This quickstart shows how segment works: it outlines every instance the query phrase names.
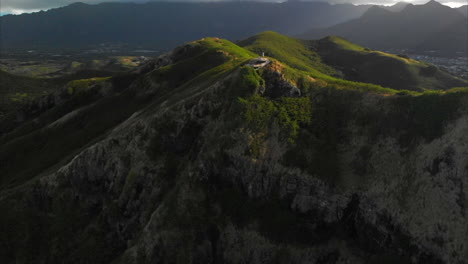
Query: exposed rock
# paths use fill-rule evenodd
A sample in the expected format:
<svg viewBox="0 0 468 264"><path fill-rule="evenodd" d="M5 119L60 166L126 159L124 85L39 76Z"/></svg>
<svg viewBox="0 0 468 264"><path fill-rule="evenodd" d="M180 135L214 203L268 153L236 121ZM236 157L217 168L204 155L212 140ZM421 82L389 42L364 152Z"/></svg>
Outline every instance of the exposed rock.
<svg viewBox="0 0 468 264"><path fill-rule="evenodd" d="M301 90L294 84L289 80L286 79L284 75L281 71L283 66L277 65L279 62L275 62L266 66L265 71L264 77L266 81L267 86L265 95L271 98L277 98L282 96L293 97L301 97Z"/></svg>

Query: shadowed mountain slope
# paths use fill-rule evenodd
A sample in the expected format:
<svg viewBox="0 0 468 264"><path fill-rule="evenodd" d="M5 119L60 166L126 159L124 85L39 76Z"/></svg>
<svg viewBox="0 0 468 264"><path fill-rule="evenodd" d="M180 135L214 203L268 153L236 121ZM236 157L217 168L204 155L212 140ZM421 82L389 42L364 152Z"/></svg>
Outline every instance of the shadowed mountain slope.
<svg viewBox="0 0 468 264"><path fill-rule="evenodd" d="M392 12L376 6L371 8L359 18L324 29L314 29L301 35L301 38L312 39L332 35L341 36L366 47L385 50L394 49L406 49L420 51L429 51L435 49L439 52L453 55L458 54L462 54L467 55L468 37L466 33L467 18L461 14L456 10L440 4L434 1L431 1L423 5L415 5L409 4L404 9L399 12Z"/></svg>
<svg viewBox="0 0 468 264"><path fill-rule="evenodd" d="M50 81L43 79L13 75L4 71L0 70L0 115L4 114L4 113L13 109L15 105L19 104L23 101L27 100L31 96L44 95L52 91L54 87Z"/></svg>
<svg viewBox="0 0 468 264"><path fill-rule="evenodd" d="M2 33L2 44L4 49L26 48L35 49L44 48L48 49L73 48L85 48L103 43L124 44L161 50L165 50L177 45L206 36L214 36L236 40L241 39L266 30L273 30L286 34L296 34L306 31L311 25L322 26L328 26L358 17L367 10L368 6L340 5L331 5L326 3L302 2L269 3L253 2L182 3L158 2L151 2L143 4L123 3L106 3L91 5L80 3L32 14L0 16L0 25Z"/></svg>

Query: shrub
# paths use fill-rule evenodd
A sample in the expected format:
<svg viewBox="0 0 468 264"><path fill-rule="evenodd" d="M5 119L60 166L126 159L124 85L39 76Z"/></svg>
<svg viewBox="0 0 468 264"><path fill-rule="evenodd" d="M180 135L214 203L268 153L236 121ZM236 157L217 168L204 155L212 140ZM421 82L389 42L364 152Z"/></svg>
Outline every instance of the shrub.
<svg viewBox="0 0 468 264"><path fill-rule="evenodd" d="M257 94L245 99L239 97L239 101L244 108L244 116L248 126L255 132L259 132L266 133L268 129L273 123L277 123L281 129L282 134L287 138L289 142L293 143L297 135L301 125L309 124L311 119L311 105L310 98L306 97L296 98L282 97L276 100L271 100Z"/></svg>
<svg viewBox="0 0 468 264"><path fill-rule="evenodd" d="M98 77L94 78L77 80L72 81L67 84L69 94L71 95L79 93L88 89L93 85L96 84L104 82L110 79L110 77Z"/></svg>

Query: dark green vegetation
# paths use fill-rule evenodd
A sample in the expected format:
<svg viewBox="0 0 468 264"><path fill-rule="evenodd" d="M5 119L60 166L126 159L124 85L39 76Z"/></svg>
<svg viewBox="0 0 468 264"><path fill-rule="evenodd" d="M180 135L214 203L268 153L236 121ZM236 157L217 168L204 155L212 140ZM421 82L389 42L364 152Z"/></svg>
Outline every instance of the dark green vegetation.
<svg viewBox="0 0 468 264"><path fill-rule="evenodd" d="M52 94L68 83L75 80L91 78L92 77L102 77L117 73L97 70L82 70L56 78L42 78L16 75L0 70L0 117L1 117L26 105L36 99L44 98L51 94Z"/></svg>
<svg viewBox="0 0 468 264"><path fill-rule="evenodd" d="M239 98L240 102L245 108L245 117L247 124L255 134L264 134L265 138L269 136L267 133L272 123L278 124L283 131L284 135L290 142L294 142L297 136L300 125L305 125L310 123L311 113L311 104L309 98L292 98L282 97L281 99L274 101L269 100L258 95L254 95L246 99Z"/></svg>
<svg viewBox="0 0 468 264"><path fill-rule="evenodd" d="M375 6L366 11L360 18L354 19L328 28L318 29L313 29L301 35L301 38L310 39L321 38L330 35L336 35L344 37L354 42L374 49L385 50L406 50L410 52L429 52L454 56L468 56L466 47L468 46L468 20L459 10L450 8L432 0L423 5L417 5L409 4L399 11L393 12L381 7Z"/></svg>
<svg viewBox="0 0 468 264"><path fill-rule="evenodd" d="M102 91L105 80L96 83L93 79L90 80L72 81L67 88L68 95L60 95L67 103L56 106L39 116L38 120L28 120L9 133L5 134L1 139L0 156L2 167L2 173L0 180L2 188L11 184L16 185L22 183L52 166L72 158L70 155L102 136L107 130L115 126L127 118L136 111L146 100L134 98L134 92L126 91L110 96L103 96ZM66 116L74 111L73 115ZM47 155L40 154L47 153Z"/></svg>
<svg viewBox="0 0 468 264"><path fill-rule="evenodd" d="M30 77L18 76L10 74L1 70L0 71L0 116L6 113L5 112L13 110L16 106L28 101L32 98L45 95L55 90L58 86L49 80Z"/></svg>
<svg viewBox="0 0 468 264"><path fill-rule="evenodd" d="M111 78L109 77L98 77L94 78L86 79L74 80L72 81L67 84L68 92L70 95L74 95L87 92L90 88L90 87L107 81Z"/></svg>
<svg viewBox="0 0 468 264"><path fill-rule="evenodd" d="M386 68L388 62L403 66L403 73L421 66L419 62L384 53L370 51L339 38L329 38L318 41L300 41L267 31L237 44L218 38L206 38L183 45L161 58L153 60L134 71L109 77L70 78L51 95L33 100L15 112L7 112L0 122L0 263L254 263L462 263L466 255L459 249L468 244L462 231L466 224L463 185L466 181L466 152L460 142L466 142L468 87L431 91L436 88L429 76L434 70L424 71L418 82L420 92L403 90L403 81L395 89L340 78L349 77L345 67L328 62L329 50ZM245 65L263 50L272 62L257 70ZM382 81L389 82L394 77L382 74ZM26 79L29 86L39 79Z"/></svg>
<svg viewBox="0 0 468 264"><path fill-rule="evenodd" d="M296 143L285 155L283 161L293 168L302 168L310 174L320 176L324 180L335 186L346 186L351 179L343 177L336 165L339 161L339 146L352 139L348 131L349 126L356 125L366 132L367 145L358 152L359 158L353 169L357 175L363 176L367 174L368 167L366 163L369 158L369 148L386 138L395 137L399 149L404 153L409 153L422 143L427 143L439 138L446 133L446 126L468 112L463 107L463 103L466 99L468 88L456 89L449 92L427 92L416 96L412 95L396 95L388 97L384 100L387 105L383 108L369 109L364 106L358 108L350 102L360 101L366 96L362 92L354 90L338 90L334 89L317 91L316 97L323 98L312 106L313 112L310 124L305 129L301 129Z"/></svg>

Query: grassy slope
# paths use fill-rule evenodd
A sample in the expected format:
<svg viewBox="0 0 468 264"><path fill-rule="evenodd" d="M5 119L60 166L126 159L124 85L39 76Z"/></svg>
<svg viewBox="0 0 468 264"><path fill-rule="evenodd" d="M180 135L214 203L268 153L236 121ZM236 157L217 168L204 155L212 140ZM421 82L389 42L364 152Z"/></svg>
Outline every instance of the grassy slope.
<svg viewBox="0 0 468 264"><path fill-rule="evenodd" d="M246 49L254 52L258 54L266 53L264 55L275 58L287 64L292 67L305 71L316 73L322 73L330 75L335 73L334 69L322 63L320 56L308 47L308 42L288 37L271 31L265 32L247 39L240 42L238 44Z"/></svg>
<svg viewBox="0 0 468 264"><path fill-rule="evenodd" d="M205 38L201 40L192 42L185 46L183 55L177 58L175 63L159 69L151 73L149 77L152 83L159 85L164 90L170 91L173 96L170 100L175 101L187 98L195 94L205 87L215 82L228 74L233 72L250 59L257 57L257 55L236 45L229 41L216 38Z"/></svg>
<svg viewBox="0 0 468 264"><path fill-rule="evenodd" d="M305 86L317 86L317 84L310 84L311 77L320 82L319 86L326 87L334 87L338 89L356 89L364 91L371 91L380 93L391 94L398 93L395 90L384 88L378 85L367 83L354 82L334 77L336 73L335 69L323 63L322 59L316 51L316 44L313 42L294 39L271 31L268 31L237 43L246 49L255 52L265 52L268 57L273 58L284 64L283 71L287 78L298 84L302 83ZM357 48L357 45L349 45L349 47Z"/></svg>
<svg viewBox="0 0 468 264"><path fill-rule="evenodd" d="M468 81L453 76L447 73L442 71L431 65L401 56L399 56L378 51L373 51L359 46L339 37L332 36L317 41L318 52L325 62L343 71L347 79L357 81L373 83L399 90L405 89L419 91L429 90L448 89L454 87L468 85Z"/></svg>
<svg viewBox="0 0 468 264"><path fill-rule="evenodd" d="M195 68L196 69L203 68L206 63L210 64L214 62L215 58L214 54L222 53L225 57L225 61L210 70L198 75L184 84L183 87L195 86L211 78L233 71L242 65L248 60L259 56L254 52L266 52L268 56L281 62L283 73L291 81L304 87L299 88L325 87L341 89L346 89L375 92L385 94L393 94L398 93L398 91L367 83L354 82L333 77L330 75L335 73L334 69L322 63L320 58L313 50L312 43L303 42L274 32L268 31L243 41L239 42L239 46L228 41L215 38L206 38L200 41L190 43L196 46L200 45L207 50L180 61L173 65L167 66L176 72L179 67ZM194 63L197 58L207 55L209 53L210 60L204 59ZM174 75L179 77L180 73Z"/></svg>
<svg viewBox="0 0 468 264"><path fill-rule="evenodd" d="M265 52L266 56L277 59L293 68L310 73L313 77L325 79L334 82L337 78L329 78L343 73L346 80L376 84L398 90L412 90L417 91L447 89L460 86L467 86L468 82L440 70L428 64L403 57L378 51L373 51L352 43L339 37L328 37L318 41L305 41L292 38L273 32L265 32L237 43L245 48L259 54ZM336 82L342 83L342 79Z"/></svg>

